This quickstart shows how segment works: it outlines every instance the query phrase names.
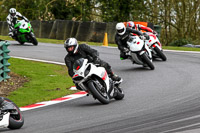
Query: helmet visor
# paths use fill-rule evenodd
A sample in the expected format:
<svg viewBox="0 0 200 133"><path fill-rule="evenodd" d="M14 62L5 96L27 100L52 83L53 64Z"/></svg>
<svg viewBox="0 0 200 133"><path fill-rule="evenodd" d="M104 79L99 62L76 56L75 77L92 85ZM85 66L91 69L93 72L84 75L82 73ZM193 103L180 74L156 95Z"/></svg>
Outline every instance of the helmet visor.
<svg viewBox="0 0 200 133"><path fill-rule="evenodd" d="M74 50L74 46L68 46L67 49L68 52L73 52Z"/></svg>
<svg viewBox="0 0 200 133"><path fill-rule="evenodd" d="M118 33L122 33L124 31L124 27L123 29L117 30Z"/></svg>
<svg viewBox="0 0 200 133"><path fill-rule="evenodd" d="M15 16L17 14L15 13L11 13L11 16Z"/></svg>

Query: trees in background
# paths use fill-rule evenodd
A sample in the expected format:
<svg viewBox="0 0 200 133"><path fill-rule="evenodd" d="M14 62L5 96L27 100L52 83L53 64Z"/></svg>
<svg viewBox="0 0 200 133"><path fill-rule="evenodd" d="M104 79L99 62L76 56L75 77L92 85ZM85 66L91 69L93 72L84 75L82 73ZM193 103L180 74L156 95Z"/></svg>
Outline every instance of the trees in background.
<svg viewBox="0 0 200 133"><path fill-rule="evenodd" d="M200 39L199 40L200 32L200 0L131 0L127 1L121 0L0 0L0 13L1 11L0 20L5 21L8 14L8 10L12 7L16 8L20 12L24 15L30 20L48 20L63 19L79 21L88 21L109 22L130 21L128 20L138 21L142 21L151 22L158 25L162 25L162 32L161 39L164 44L168 45L172 42L176 40L186 39L187 40L192 40L198 44Z"/></svg>
<svg viewBox="0 0 200 133"><path fill-rule="evenodd" d="M155 24L161 25L164 29L162 33L162 39L167 45L169 44L175 40L189 40L187 41L193 40L193 44L194 43L200 44L200 39L198 39L200 35L200 18L199 20L200 14L200 1L198 0L147 0L145 4L145 6L148 10L147 15L146 13L147 20L149 20Z"/></svg>

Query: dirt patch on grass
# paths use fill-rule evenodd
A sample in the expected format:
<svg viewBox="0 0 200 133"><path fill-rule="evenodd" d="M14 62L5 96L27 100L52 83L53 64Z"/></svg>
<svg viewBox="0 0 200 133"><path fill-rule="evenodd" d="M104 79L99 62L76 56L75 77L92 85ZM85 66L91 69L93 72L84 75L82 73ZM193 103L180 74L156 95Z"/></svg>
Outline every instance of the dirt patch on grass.
<svg viewBox="0 0 200 133"><path fill-rule="evenodd" d="M9 79L6 81L1 81L0 84L0 95L1 97L5 97L9 95L9 93L19 88L20 87L22 87L25 82L28 82L28 79L25 77L20 76L12 72L9 73L10 78L11 79Z"/></svg>

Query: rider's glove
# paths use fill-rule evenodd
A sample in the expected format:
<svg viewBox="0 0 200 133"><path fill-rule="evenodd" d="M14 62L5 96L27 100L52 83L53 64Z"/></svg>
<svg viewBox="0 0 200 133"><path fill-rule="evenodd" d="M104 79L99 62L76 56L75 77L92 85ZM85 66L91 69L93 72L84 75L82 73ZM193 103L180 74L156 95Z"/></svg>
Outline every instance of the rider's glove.
<svg viewBox="0 0 200 133"><path fill-rule="evenodd" d="M28 23L29 23L31 22L27 19L23 19Z"/></svg>
<svg viewBox="0 0 200 133"><path fill-rule="evenodd" d="M138 37L142 40L145 40L145 37L142 35L141 35Z"/></svg>
<svg viewBox="0 0 200 133"><path fill-rule="evenodd" d="M124 53L128 53L129 51L129 49L124 47L123 50Z"/></svg>
<svg viewBox="0 0 200 133"><path fill-rule="evenodd" d="M153 31L153 34L157 35L158 33L155 31Z"/></svg>
<svg viewBox="0 0 200 133"><path fill-rule="evenodd" d="M150 39L150 38L148 34L144 32L143 34L145 38L143 39L148 40Z"/></svg>

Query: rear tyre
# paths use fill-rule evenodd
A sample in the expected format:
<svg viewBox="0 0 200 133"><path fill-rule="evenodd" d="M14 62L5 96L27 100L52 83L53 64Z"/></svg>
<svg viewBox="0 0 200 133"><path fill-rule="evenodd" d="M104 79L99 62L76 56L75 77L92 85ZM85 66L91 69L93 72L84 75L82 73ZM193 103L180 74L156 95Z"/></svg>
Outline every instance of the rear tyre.
<svg viewBox="0 0 200 133"><path fill-rule="evenodd" d="M110 101L109 97L106 91L107 90L101 90L103 89L98 86L100 85L98 85L93 81L92 80L88 82L88 89L96 99L97 99L103 104L108 104Z"/></svg>
<svg viewBox="0 0 200 133"><path fill-rule="evenodd" d="M154 70L155 68L153 64L147 56L147 54L145 53L141 55L144 62L145 63L149 66L151 70Z"/></svg>
<svg viewBox="0 0 200 133"><path fill-rule="evenodd" d="M22 127L24 123L24 117L22 115L20 110L16 104L7 98L5 98L4 97L5 101L10 102L15 106L17 112L10 112L9 124L8 128L13 129L18 129Z"/></svg>
<svg viewBox="0 0 200 133"><path fill-rule="evenodd" d="M167 59L163 52L156 46L154 49L158 56L164 61L168 60Z"/></svg>

